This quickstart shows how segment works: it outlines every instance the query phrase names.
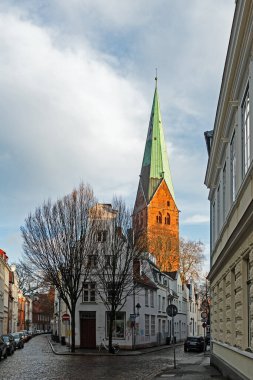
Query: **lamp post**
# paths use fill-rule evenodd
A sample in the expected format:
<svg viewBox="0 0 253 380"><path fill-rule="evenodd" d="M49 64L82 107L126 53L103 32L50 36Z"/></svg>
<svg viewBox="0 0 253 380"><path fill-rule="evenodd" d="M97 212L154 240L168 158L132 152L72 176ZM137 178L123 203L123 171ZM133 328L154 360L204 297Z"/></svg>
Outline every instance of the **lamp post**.
<svg viewBox="0 0 253 380"><path fill-rule="evenodd" d="M177 309L176 305L175 305L171 303L174 298L174 296L170 294L168 297L168 299L170 302L170 303L167 308L166 311L168 315L168 316L172 317L172 321L173 341L174 365L174 369L176 369L176 362L175 345L174 328L174 318L177 314L178 313L178 309Z"/></svg>

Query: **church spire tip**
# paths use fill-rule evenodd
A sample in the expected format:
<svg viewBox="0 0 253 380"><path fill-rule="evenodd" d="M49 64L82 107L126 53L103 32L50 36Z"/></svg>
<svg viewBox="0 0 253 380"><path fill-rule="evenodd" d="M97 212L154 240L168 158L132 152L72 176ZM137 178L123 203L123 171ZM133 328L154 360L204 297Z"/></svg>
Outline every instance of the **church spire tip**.
<svg viewBox="0 0 253 380"><path fill-rule="evenodd" d="M157 83L158 77L157 72L157 68L154 70L156 70L155 83L156 83L155 86L157 89Z"/></svg>

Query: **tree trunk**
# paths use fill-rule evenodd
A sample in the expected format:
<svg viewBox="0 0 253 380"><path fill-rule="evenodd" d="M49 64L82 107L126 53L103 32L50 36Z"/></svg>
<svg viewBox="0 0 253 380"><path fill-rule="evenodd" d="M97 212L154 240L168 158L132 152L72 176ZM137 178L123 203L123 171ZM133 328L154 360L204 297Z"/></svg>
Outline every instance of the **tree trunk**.
<svg viewBox="0 0 253 380"><path fill-rule="evenodd" d="M109 351L110 353L114 353L112 342L113 329L113 325L115 317L115 311L110 310L112 311L109 312Z"/></svg>
<svg viewBox="0 0 253 380"><path fill-rule="evenodd" d="M71 352L75 352L75 306L72 305L71 316Z"/></svg>

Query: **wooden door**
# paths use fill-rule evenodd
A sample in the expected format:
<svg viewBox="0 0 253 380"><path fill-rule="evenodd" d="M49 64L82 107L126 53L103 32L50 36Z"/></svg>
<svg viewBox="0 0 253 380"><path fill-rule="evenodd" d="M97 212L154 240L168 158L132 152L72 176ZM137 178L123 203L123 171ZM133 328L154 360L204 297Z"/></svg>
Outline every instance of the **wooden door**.
<svg viewBox="0 0 253 380"><path fill-rule="evenodd" d="M80 312L80 347L85 348L96 348L96 312L90 311L86 311L88 312Z"/></svg>

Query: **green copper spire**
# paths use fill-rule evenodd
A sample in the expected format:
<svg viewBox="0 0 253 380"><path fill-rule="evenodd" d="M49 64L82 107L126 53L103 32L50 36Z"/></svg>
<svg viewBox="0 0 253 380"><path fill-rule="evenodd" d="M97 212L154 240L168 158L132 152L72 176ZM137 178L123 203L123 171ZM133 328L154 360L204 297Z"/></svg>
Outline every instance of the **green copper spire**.
<svg viewBox="0 0 253 380"><path fill-rule="evenodd" d="M172 196L175 199L173 186L170 171L168 158L161 117L158 93L157 84L157 77L155 77L156 83L148 131L143 159L140 179L147 203L149 202L163 178L164 178Z"/></svg>

